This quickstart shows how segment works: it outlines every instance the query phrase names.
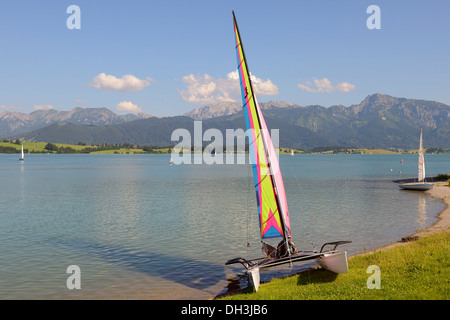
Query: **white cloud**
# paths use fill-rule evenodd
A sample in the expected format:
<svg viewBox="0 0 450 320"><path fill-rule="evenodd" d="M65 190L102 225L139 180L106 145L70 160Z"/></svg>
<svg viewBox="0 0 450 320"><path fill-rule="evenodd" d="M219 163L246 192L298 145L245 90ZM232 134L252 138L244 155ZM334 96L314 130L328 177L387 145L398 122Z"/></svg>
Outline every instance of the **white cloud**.
<svg viewBox="0 0 450 320"><path fill-rule="evenodd" d="M186 101L200 103L227 102L235 102L240 96L240 87L238 71L234 71L227 74L226 78L214 78L207 74L195 76L192 74L182 77L182 81L187 84L187 89L180 92L181 97ZM257 95L274 95L278 94L278 87L272 83L269 78L265 81L252 75L251 76L252 84Z"/></svg>
<svg viewBox="0 0 450 320"><path fill-rule="evenodd" d="M341 82L334 86L331 83L327 78L319 79L314 79L314 86L310 81L306 81L305 84L297 84L298 88L314 93L329 93L337 91L342 92L349 92L355 89L356 86L347 82Z"/></svg>
<svg viewBox="0 0 450 320"><path fill-rule="evenodd" d="M258 78L251 74L251 80L256 94L259 95L275 95L279 94L278 87L272 83L270 79L268 79L265 81L261 80L263 79Z"/></svg>
<svg viewBox="0 0 450 320"><path fill-rule="evenodd" d="M49 110L54 109L52 105L46 104L42 105L35 105L32 107L36 110Z"/></svg>
<svg viewBox="0 0 450 320"><path fill-rule="evenodd" d="M118 78L112 75L108 75L104 73L100 73L94 78L92 83L89 84L89 86L106 91L122 91L127 92L132 91L134 92L139 91L150 85L151 81L155 81L151 78L147 77L146 80L140 79L133 75L128 74L123 76L122 78Z"/></svg>
<svg viewBox="0 0 450 320"><path fill-rule="evenodd" d="M17 110L21 110L22 108L23 107L18 107L11 105L12 106L1 105L0 108L1 109L8 111L13 112Z"/></svg>
<svg viewBox="0 0 450 320"><path fill-rule="evenodd" d="M207 103L216 102L231 102L235 101L233 97L234 95L233 80L219 78L215 79L207 74L196 76L190 74L182 78L182 81L187 84L187 89L180 92L181 97L185 100L191 102Z"/></svg>
<svg viewBox="0 0 450 320"><path fill-rule="evenodd" d="M356 86L347 82L341 82L336 85L336 89L341 92L349 92L355 89L356 87Z"/></svg>
<svg viewBox="0 0 450 320"><path fill-rule="evenodd" d="M119 103L118 103L115 109L115 110L120 111L134 113L142 112L142 109L130 101L123 101Z"/></svg>

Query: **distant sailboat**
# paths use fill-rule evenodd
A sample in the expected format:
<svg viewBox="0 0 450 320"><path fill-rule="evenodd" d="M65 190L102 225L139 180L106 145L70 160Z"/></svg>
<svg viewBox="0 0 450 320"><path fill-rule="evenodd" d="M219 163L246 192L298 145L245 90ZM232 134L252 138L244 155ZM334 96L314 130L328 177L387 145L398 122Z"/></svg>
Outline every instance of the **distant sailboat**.
<svg viewBox="0 0 450 320"><path fill-rule="evenodd" d="M20 161L24 161L24 152L23 145L22 143L21 155L19 159Z"/></svg>
<svg viewBox="0 0 450 320"><path fill-rule="evenodd" d="M289 155L294 156L294 151L295 150L291 149L291 154Z"/></svg>
<svg viewBox="0 0 450 320"><path fill-rule="evenodd" d="M284 186L276 153L262 113L253 90L251 79L235 16L233 11L234 26L236 42L237 59L245 117L249 141L249 149L251 155L260 225L262 248L265 257L257 259L249 260L242 258L237 258L227 261L226 265L239 263L244 266L255 289L258 290L260 280L259 269L268 268L299 261L316 260L321 266L335 273L346 273L348 269L347 262L347 254L336 249L338 245L351 242L349 241L338 241L324 244L320 251L298 251L292 242L289 215ZM278 237L283 238L277 246L273 246L263 240ZM333 250L323 251L326 245L333 245Z"/></svg>
<svg viewBox="0 0 450 320"><path fill-rule="evenodd" d="M399 184L399 187L403 189L413 190L424 191L429 190L433 188L434 184L425 182L425 164L423 152L422 132L421 128L420 139L419 153L418 162L418 181L416 182L407 183ZM403 160L402 158L402 162L403 164Z"/></svg>

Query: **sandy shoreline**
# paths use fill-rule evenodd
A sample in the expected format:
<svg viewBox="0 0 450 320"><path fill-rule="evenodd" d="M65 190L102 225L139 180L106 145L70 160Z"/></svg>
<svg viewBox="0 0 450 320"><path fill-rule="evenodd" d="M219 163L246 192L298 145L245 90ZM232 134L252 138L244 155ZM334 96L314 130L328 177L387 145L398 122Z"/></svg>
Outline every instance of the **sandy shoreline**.
<svg viewBox="0 0 450 320"><path fill-rule="evenodd" d="M431 226L427 228L420 230L413 234L409 236L402 238L407 241L396 242L361 254L369 254L377 251L384 250L400 245L405 245L409 243L408 239L415 240L421 237L427 236L437 232L442 232L449 231L450 227L450 187L448 187L448 182L436 182L433 189L424 192L435 198L441 199L446 206L437 216L438 220Z"/></svg>
<svg viewBox="0 0 450 320"><path fill-rule="evenodd" d="M428 228L418 231L415 235L422 236L427 235L432 233L444 231L448 231L450 227L450 189L448 182L436 182L434 188L425 192L433 197L442 199L442 201L446 206L444 210L438 214L438 218L439 220L434 224Z"/></svg>

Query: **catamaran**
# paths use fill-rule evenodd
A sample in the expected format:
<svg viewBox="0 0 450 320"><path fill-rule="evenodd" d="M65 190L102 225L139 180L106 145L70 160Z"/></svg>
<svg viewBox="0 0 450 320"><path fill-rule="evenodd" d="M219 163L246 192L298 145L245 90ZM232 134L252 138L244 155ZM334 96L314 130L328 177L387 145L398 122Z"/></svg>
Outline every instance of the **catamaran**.
<svg viewBox="0 0 450 320"><path fill-rule="evenodd" d="M23 143L22 146L21 155L19 159L20 161L24 161L24 156Z"/></svg>
<svg viewBox="0 0 450 320"><path fill-rule="evenodd" d="M399 187L403 189L413 190L424 191L432 189L434 185L433 183L429 183L425 181L425 164L423 152L422 130L421 128L420 139L419 151L418 164L418 181L414 182L399 184Z"/></svg>
<svg viewBox="0 0 450 320"><path fill-rule="evenodd" d="M323 267L335 273L346 273L348 269L346 252L337 250L338 246L352 241L340 241L325 243L320 250L304 251L297 250L291 240L292 235L284 185L277 156L262 113L254 92L250 75L235 15L233 10L233 16L236 46L238 70L240 81L242 97L248 136L258 209L263 257L257 259L247 260L241 257L229 260L224 264L228 265L238 263L245 267L251 283L257 292L260 282L260 270L286 264L303 261L315 260ZM276 245L272 245L267 242L269 238L282 238L281 242ZM323 250L329 245L333 246L332 249Z"/></svg>

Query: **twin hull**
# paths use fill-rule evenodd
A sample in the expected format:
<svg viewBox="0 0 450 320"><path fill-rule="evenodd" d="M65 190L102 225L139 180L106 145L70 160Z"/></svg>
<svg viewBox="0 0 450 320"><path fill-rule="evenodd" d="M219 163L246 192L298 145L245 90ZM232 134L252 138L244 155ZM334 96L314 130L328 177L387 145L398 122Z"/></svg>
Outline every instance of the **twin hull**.
<svg viewBox="0 0 450 320"><path fill-rule="evenodd" d="M330 252L321 254L316 260L321 267L332 272L337 273L348 273L347 252L332 251ZM253 266L255 267L250 267L247 271L251 285L254 287L255 291L257 291L259 287L260 281L260 270L259 266Z"/></svg>
<svg viewBox="0 0 450 320"><path fill-rule="evenodd" d="M326 253L321 257L317 260L318 264L322 267L332 272L337 273L347 273L348 271L347 256L347 252L343 251L345 252Z"/></svg>

